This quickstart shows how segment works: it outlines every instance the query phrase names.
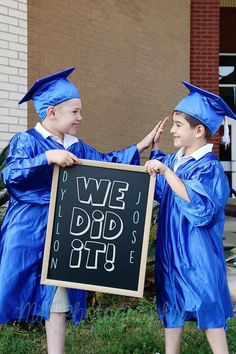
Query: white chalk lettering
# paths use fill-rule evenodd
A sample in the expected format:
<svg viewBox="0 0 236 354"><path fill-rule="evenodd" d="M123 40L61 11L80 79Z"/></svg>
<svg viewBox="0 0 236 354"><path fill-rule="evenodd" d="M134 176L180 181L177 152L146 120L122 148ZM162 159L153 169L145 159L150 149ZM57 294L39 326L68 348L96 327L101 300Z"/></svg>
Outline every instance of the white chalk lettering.
<svg viewBox="0 0 236 354"><path fill-rule="evenodd" d="M70 233L77 236L85 234L88 230L90 226L90 218L87 212L84 210L80 208L76 207L74 207L72 213L71 221L70 226Z"/></svg>
<svg viewBox="0 0 236 354"><path fill-rule="evenodd" d="M85 177L77 177L77 189L78 199L81 203L90 204L94 206L105 206L109 191L111 184L110 180L102 179L98 180L94 178L88 178L88 180L87 181Z"/></svg>
<svg viewBox="0 0 236 354"><path fill-rule="evenodd" d="M57 222L56 230L56 234L59 235L60 235L59 229L59 225L61 225Z"/></svg>
<svg viewBox="0 0 236 354"><path fill-rule="evenodd" d="M66 192L66 188L65 190L61 189L61 202L63 200L65 192Z"/></svg>
<svg viewBox="0 0 236 354"><path fill-rule="evenodd" d="M141 192L139 192L138 199L136 203L136 205L139 205L141 197Z"/></svg>
<svg viewBox="0 0 236 354"><path fill-rule="evenodd" d="M140 215L138 211L135 211L133 215L133 220L134 224L138 224L140 217Z"/></svg>
<svg viewBox="0 0 236 354"><path fill-rule="evenodd" d="M105 244L93 241L86 241L84 249L85 248L88 252L86 267L88 269L97 269L98 259L98 254L101 253L105 253L106 249L106 245Z"/></svg>
<svg viewBox="0 0 236 354"><path fill-rule="evenodd" d="M130 185L126 182L120 181L114 181L112 185L109 203L109 207L115 209L120 209L124 210L125 208L125 202L123 201L125 193L124 192L128 190L129 186Z"/></svg>
<svg viewBox="0 0 236 354"><path fill-rule="evenodd" d="M66 182L68 178L68 172L64 170L63 173L62 182Z"/></svg>
<svg viewBox="0 0 236 354"><path fill-rule="evenodd" d="M80 268L81 263L82 251L83 247L83 243L78 239L74 239L71 243L72 249L70 257L69 266L71 268Z"/></svg>
<svg viewBox="0 0 236 354"><path fill-rule="evenodd" d="M60 217L62 217L61 212L61 205L59 205L59 208L58 217L62 218Z"/></svg>
<svg viewBox="0 0 236 354"><path fill-rule="evenodd" d="M53 246L53 250L56 252L58 252L60 245L59 240L55 240Z"/></svg>
<svg viewBox="0 0 236 354"><path fill-rule="evenodd" d="M55 259L54 256L51 260L51 264L50 268L53 269L53 268L56 269L57 268L58 258Z"/></svg>
<svg viewBox="0 0 236 354"><path fill-rule="evenodd" d="M137 241L136 237L137 231L135 230L133 230L132 235L133 238L131 242L133 243L131 244L135 244Z"/></svg>
<svg viewBox="0 0 236 354"><path fill-rule="evenodd" d="M103 225L104 215L101 211L97 210L95 210L92 215L92 217L94 220L92 222L90 234L91 239L100 239L102 234L102 229Z"/></svg>
<svg viewBox="0 0 236 354"><path fill-rule="evenodd" d="M123 230L123 222L119 215L118 215L115 213L107 211L105 216L105 220L103 234L103 238L106 239L113 240L119 237L121 234Z"/></svg>
<svg viewBox="0 0 236 354"><path fill-rule="evenodd" d="M111 244L108 243L107 245L106 258L105 256L106 261L104 265L105 270L107 270L109 272L113 271L115 267L114 264L115 260L116 250L115 245Z"/></svg>
<svg viewBox="0 0 236 354"><path fill-rule="evenodd" d="M133 262L134 256L132 255L136 252L134 251L130 251L130 264L131 264L135 263Z"/></svg>

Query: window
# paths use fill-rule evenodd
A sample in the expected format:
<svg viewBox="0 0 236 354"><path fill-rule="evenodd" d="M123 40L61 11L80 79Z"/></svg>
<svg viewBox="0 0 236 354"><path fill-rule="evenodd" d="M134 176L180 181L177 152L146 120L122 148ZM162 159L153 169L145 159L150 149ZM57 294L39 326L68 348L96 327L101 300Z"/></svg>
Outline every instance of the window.
<svg viewBox="0 0 236 354"><path fill-rule="evenodd" d="M236 54L230 53L220 54L219 63L219 93L220 95L232 109L236 113ZM231 187L234 184L232 180L232 160L235 160L234 152L232 150L232 143L227 148L222 144L220 144L219 157L221 161L224 168L225 172L228 177ZM232 142L232 136L235 136L235 123L231 120L229 128L231 140ZM220 126L220 135L223 136L223 126Z"/></svg>

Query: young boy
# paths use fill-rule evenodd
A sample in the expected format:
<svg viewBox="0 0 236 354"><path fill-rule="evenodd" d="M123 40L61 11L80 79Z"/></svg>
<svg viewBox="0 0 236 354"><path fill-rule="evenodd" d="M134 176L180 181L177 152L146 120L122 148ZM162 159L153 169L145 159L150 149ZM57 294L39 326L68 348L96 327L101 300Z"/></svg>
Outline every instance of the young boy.
<svg viewBox="0 0 236 354"><path fill-rule="evenodd" d="M32 99L36 110L43 123L37 123L34 129L19 133L11 140L9 153L2 176L11 196L8 208L2 226L0 242L0 323L6 323L12 321L31 321L37 319L46 319L48 353L59 354L64 352L65 332L65 313L70 311L73 321L77 324L84 317L86 300L86 292L81 290L59 288L40 284L41 271L50 195L53 168L53 164L57 164L63 167L72 165L80 162L79 158L112 162L132 164L139 164L139 154L151 144L156 133L156 128L138 144L127 148L122 151L113 151L107 154L100 153L93 148L75 137L77 127L81 120L81 104L80 95L77 88L66 78L75 68L68 69L38 80L20 102L21 103Z"/></svg>
<svg viewBox="0 0 236 354"><path fill-rule="evenodd" d="M164 322L167 354L178 354L185 320L193 320L197 321L198 328L206 330L206 334L210 345L214 353L224 354L228 353L225 331L227 317L233 317L233 310L227 282L222 236L224 225L224 210L229 194L229 186L221 164L212 151L212 144L207 144L208 137L217 131L225 115L236 120L236 116L221 98L213 94L188 83L184 82L185 86L190 90L190 94L182 99L176 107L173 114L173 125L170 131L173 137L175 147L181 149L175 154L165 155L159 148L160 137L166 120L159 123L159 128L155 138L154 150L151 154L151 159L145 165L150 174L158 173L156 187L156 198L160 203L158 231L156 253L156 280L158 312L160 319Z"/></svg>

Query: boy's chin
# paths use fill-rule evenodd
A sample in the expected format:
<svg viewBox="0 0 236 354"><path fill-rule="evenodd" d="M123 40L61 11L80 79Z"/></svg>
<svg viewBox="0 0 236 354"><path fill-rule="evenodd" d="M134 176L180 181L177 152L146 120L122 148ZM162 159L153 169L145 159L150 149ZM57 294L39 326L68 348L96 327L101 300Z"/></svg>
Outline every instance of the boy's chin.
<svg viewBox="0 0 236 354"><path fill-rule="evenodd" d="M73 128L68 130L67 134L74 136L76 136L77 132L77 128Z"/></svg>
<svg viewBox="0 0 236 354"><path fill-rule="evenodd" d="M177 148L179 148L183 147L182 144L178 141L173 141L173 145Z"/></svg>

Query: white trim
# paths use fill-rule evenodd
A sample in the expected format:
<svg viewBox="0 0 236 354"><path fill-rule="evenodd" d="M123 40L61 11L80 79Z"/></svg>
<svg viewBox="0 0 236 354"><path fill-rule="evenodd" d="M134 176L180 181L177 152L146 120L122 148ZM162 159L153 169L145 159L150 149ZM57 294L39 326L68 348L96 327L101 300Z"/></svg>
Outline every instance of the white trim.
<svg viewBox="0 0 236 354"><path fill-rule="evenodd" d="M219 84L219 87L236 87L236 84Z"/></svg>
<svg viewBox="0 0 236 354"><path fill-rule="evenodd" d="M236 56L236 53L219 53L220 56L224 56L222 55L227 56Z"/></svg>
<svg viewBox="0 0 236 354"><path fill-rule="evenodd" d="M232 166L231 161L221 161L221 163L225 172L231 172L232 170Z"/></svg>

